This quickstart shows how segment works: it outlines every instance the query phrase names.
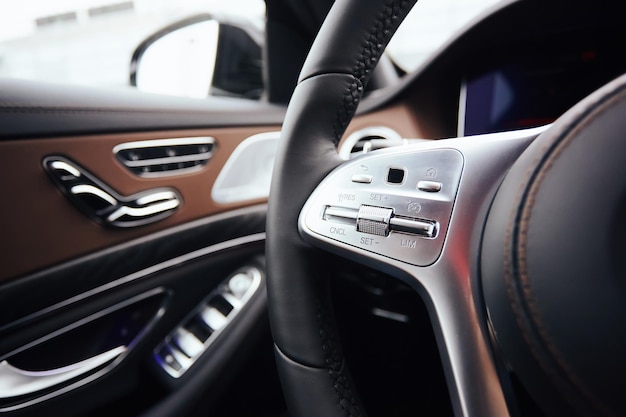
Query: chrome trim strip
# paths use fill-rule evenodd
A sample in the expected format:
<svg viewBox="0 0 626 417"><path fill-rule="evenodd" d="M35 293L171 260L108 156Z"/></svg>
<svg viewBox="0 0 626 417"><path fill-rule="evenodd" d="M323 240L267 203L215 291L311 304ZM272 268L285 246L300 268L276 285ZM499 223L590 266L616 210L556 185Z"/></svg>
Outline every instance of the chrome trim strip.
<svg viewBox="0 0 626 417"><path fill-rule="evenodd" d="M464 78L461 83L459 95L459 102L457 124L457 136L462 138L465 134L465 121L466 111L467 89L467 80Z"/></svg>
<svg viewBox="0 0 626 417"><path fill-rule="evenodd" d="M371 308L371 313L376 316L387 319L403 323L408 323L410 320L409 316L402 314L386 310L377 307Z"/></svg>
<svg viewBox="0 0 626 417"><path fill-rule="evenodd" d="M37 392L77 377L111 361L126 351L126 346L119 346L115 348L90 358L62 368L36 372L23 370L10 365L6 360L0 363L0 399L6 399Z"/></svg>
<svg viewBox="0 0 626 417"><path fill-rule="evenodd" d="M176 193L169 191L160 192L152 193L148 195L141 197L136 200L137 204L143 205L152 203L161 200L169 200L177 198Z"/></svg>
<svg viewBox="0 0 626 417"><path fill-rule="evenodd" d="M136 208L135 207L121 206L107 217L107 221L112 223L126 215L136 218L144 218L176 208L180 205L180 201L177 199L173 199L165 202L150 205L146 207Z"/></svg>
<svg viewBox="0 0 626 417"><path fill-rule="evenodd" d="M161 178L171 176L175 176L179 175L188 174L200 171L205 167L205 163L185 168L179 168L172 170L165 171L149 172L134 173L132 174L137 175L142 178Z"/></svg>
<svg viewBox="0 0 626 417"><path fill-rule="evenodd" d="M108 284L99 288L109 289L129 282L134 281L164 270L169 269L187 262L212 254L233 248L239 246L262 241L265 240L265 233L259 233L246 236L223 242L179 256L151 267L149 267Z"/></svg>
<svg viewBox="0 0 626 417"><path fill-rule="evenodd" d="M50 167L56 170L62 170L67 172L75 177L80 177L81 175L80 171L71 165L63 161L55 161L50 164Z"/></svg>
<svg viewBox="0 0 626 417"><path fill-rule="evenodd" d="M553 125L551 124L541 126L527 129L514 130L502 132L481 134L475 135L466 136L456 139L451 140L462 140L466 139L477 140L481 139L488 140L505 141L519 139L527 139L531 138L533 139L550 128Z"/></svg>
<svg viewBox="0 0 626 417"><path fill-rule="evenodd" d="M159 139L141 141L127 142L116 145L113 149L113 153L116 154L121 151L142 148L188 145L205 144L209 145L215 143L215 138L211 137L187 137L183 138Z"/></svg>
<svg viewBox="0 0 626 417"><path fill-rule="evenodd" d="M114 206L118 204L117 200L109 194L102 190L96 187L91 185L82 184L74 186L70 189L70 192L75 195L82 194L91 194L96 196ZM80 175L76 176L80 178Z"/></svg>

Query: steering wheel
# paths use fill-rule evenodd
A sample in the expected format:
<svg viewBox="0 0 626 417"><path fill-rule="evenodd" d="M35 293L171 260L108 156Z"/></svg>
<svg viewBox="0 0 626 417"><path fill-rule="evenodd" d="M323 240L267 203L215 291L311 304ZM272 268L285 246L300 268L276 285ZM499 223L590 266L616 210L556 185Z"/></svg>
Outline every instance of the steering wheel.
<svg viewBox="0 0 626 417"><path fill-rule="evenodd" d="M620 77L588 96L548 127L481 137L449 139L373 152L348 161L339 158L336 145L352 117L369 77L389 39L415 2L400 0L337 0L324 23L303 68L285 120L271 188L267 228L268 301L277 365L290 412L294 416L365 416L340 345L328 289L327 256L342 256L382 271L410 284L424 298L435 330L455 414L467 416L503 416L517 414L507 378L513 372L546 415L623 415L626 411L624 387L626 339L625 264L626 232L626 141L622 139L626 125L626 77Z"/></svg>

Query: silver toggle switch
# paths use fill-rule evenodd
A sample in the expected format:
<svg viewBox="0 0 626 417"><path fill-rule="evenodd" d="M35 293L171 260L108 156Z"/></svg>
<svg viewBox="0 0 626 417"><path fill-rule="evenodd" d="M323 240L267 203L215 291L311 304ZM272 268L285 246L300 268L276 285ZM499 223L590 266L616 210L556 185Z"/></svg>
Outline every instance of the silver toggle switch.
<svg viewBox="0 0 626 417"><path fill-rule="evenodd" d="M359 211L355 209L339 207L326 206L323 217L325 221L326 220L350 223L354 225L354 223L358 216Z"/></svg>
<svg viewBox="0 0 626 417"><path fill-rule="evenodd" d="M357 217L357 231L364 233L381 236L388 236L390 229L390 220L393 214L393 209L381 207L362 205L359 209Z"/></svg>
<svg viewBox="0 0 626 417"><path fill-rule="evenodd" d="M418 235L427 238L435 238L437 234L437 222L407 217L395 217L390 220L390 227L392 231L396 231Z"/></svg>

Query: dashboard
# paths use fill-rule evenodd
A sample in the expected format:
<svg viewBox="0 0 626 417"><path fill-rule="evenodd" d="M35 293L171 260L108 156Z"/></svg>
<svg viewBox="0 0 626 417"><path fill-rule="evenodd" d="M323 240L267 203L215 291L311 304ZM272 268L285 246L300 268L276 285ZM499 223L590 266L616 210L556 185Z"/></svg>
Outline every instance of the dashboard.
<svg viewBox="0 0 626 417"><path fill-rule="evenodd" d="M563 2L556 0L547 1L519 0L502 3L500 8L472 23L462 30L417 71L406 75L400 83L372 94L360 104L360 113L370 113L395 105L403 106L414 120L416 138L435 139L475 135L542 126L552 122L581 99L626 71L626 27L619 20L618 4L609 4L604 7L597 7L578 0Z"/></svg>
<svg viewBox="0 0 626 417"><path fill-rule="evenodd" d="M461 85L459 104L459 136L489 133L535 127L551 123L575 103L620 74L626 69L626 61L623 54L616 54L613 43L614 39L605 29L583 27L519 41L515 41L505 46L501 52L501 59L486 66L478 65L470 69ZM594 36L589 36L591 29Z"/></svg>

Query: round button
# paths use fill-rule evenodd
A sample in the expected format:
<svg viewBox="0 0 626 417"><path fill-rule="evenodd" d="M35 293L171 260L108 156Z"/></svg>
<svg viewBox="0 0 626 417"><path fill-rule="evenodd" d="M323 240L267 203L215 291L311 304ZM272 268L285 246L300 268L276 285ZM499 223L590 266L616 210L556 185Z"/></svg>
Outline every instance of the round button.
<svg viewBox="0 0 626 417"><path fill-rule="evenodd" d="M229 279L228 283L228 287L235 297L240 298L247 292L250 287L252 283L252 277L245 273L238 273Z"/></svg>

